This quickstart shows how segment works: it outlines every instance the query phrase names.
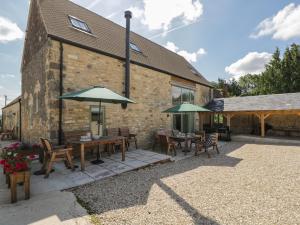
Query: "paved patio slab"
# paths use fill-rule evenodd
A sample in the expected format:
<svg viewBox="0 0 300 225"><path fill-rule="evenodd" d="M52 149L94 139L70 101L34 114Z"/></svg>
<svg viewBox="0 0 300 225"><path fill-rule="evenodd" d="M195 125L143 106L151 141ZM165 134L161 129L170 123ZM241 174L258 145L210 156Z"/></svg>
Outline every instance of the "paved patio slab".
<svg viewBox="0 0 300 225"><path fill-rule="evenodd" d="M171 157L166 155L139 149L133 149L126 153L126 161L121 161L121 154L117 153L110 156L106 156L101 159L105 162L102 164L94 165L89 162L89 156L87 156L86 163L86 169L83 173L78 167L74 172L65 167L64 163L60 162L54 164L55 171L51 173L48 179L44 179L43 175L39 176L31 175L31 196L33 196L49 192L62 190L74 187L93 182L94 181L121 174L128 171L133 170L171 159ZM10 201L10 191L5 183L5 177L0 175L0 204L9 203ZM39 170L42 165L36 161L31 164L32 172ZM24 197L22 186L18 186L18 199L23 199ZM79 161L75 161L75 165L80 165Z"/></svg>
<svg viewBox="0 0 300 225"><path fill-rule="evenodd" d="M57 192L51 192L46 195L39 195L25 201L20 201L15 204L0 205L0 224L11 225L22 225L26 224L35 225L79 225L91 225L90 221L90 217L86 211L86 210L81 207L76 200L75 196L72 193L56 191Z"/></svg>

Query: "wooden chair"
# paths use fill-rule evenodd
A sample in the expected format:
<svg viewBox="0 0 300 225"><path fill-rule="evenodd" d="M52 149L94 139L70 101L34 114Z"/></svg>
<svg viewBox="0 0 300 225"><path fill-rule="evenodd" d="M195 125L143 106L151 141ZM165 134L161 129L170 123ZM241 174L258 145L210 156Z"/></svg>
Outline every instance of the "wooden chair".
<svg viewBox="0 0 300 225"><path fill-rule="evenodd" d="M205 137L204 135L195 135L195 137L191 140L195 145L195 156L199 155L198 154L198 152L200 152L203 147L204 143Z"/></svg>
<svg viewBox="0 0 300 225"><path fill-rule="evenodd" d="M125 127L126 128L121 128L119 129L120 133L120 136L122 136L126 138L125 143L127 149L127 151L130 145L130 142L135 142L135 145L136 149L138 148L137 143L136 134L134 134L130 133L129 128Z"/></svg>
<svg viewBox="0 0 300 225"><path fill-rule="evenodd" d="M204 142L203 141L203 146L205 150L205 152L207 152L209 158L211 157L208 151L209 146L210 147L213 147L213 151L215 148L217 152L217 154L219 154L218 143L218 133L212 133L214 134L210 134L206 136Z"/></svg>
<svg viewBox="0 0 300 225"><path fill-rule="evenodd" d="M44 138L40 138L41 141L44 148L44 161L43 170L47 169L46 170L46 172L44 178L48 178L54 162L59 161L64 161L66 165L67 169L69 166L74 172L74 166L72 162L71 153L73 149L72 147L60 146L53 147L49 140Z"/></svg>
<svg viewBox="0 0 300 225"><path fill-rule="evenodd" d="M172 140L168 135L163 134L159 134L159 138L161 143L166 147L166 152L168 156L172 150L173 153L175 157L177 153L176 152L176 141Z"/></svg>
<svg viewBox="0 0 300 225"><path fill-rule="evenodd" d="M193 139L191 139L190 145L190 149L192 148L192 144L195 144L195 148L197 143L199 144L199 140L200 136L202 141L203 141L205 136L205 131L198 131L196 132L195 133L195 138Z"/></svg>
<svg viewBox="0 0 300 225"><path fill-rule="evenodd" d="M180 132L179 130L173 129L172 131L172 135L176 137ZM177 141L177 146L181 148L182 148L182 146L180 141Z"/></svg>
<svg viewBox="0 0 300 225"><path fill-rule="evenodd" d="M106 131L106 135L109 136L115 137L116 136L120 136L119 132L119 128L107 128ZM115 144L111 145L112 146L108 145L106 146L108 154L110 155L111 153L111 149L114 154L116 150L116 146L119 146L120 149L121 144Z"/></svg>

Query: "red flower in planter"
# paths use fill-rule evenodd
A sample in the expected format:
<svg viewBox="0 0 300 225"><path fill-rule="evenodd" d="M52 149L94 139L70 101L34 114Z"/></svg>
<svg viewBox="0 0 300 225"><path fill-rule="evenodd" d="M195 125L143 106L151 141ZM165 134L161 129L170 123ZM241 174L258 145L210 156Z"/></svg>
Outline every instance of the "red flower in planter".
<svg viewBox="0 0 300 225"><path fill-rule="evenodd" d="M29 154L29 159L32 160L36 158L36 155L35 154L31 154L30 156Z"/></svg>
<svg viewBox="0 0 300 225"><path fill-rule="evenodd" d="M4 165L6 161L7 160L2 159L4 160L0 160L0 165Z"/></svg>

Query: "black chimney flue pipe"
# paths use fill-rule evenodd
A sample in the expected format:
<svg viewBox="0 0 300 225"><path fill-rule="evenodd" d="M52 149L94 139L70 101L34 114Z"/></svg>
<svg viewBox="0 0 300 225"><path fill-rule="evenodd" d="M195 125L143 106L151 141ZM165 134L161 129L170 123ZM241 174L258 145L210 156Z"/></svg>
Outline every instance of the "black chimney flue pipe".
<svg viewBox="0 0 300 225"><path fill-rule="evenodd" d="M132 18L132 14L131 11L125 11L126 25L126 30L125 49L125 70L125 96L126 98L130 98L130 19ZM127 107L127 104L124 104L122 105L124 109Z"/></svg>

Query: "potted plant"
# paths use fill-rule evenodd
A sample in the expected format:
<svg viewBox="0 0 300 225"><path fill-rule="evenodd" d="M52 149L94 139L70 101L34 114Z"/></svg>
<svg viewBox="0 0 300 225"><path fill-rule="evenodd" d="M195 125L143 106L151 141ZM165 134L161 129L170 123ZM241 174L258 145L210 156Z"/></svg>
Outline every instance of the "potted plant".
<svg viewBox="0 0 300 225"><path fill-rule="evenodd" d="M11 189L11 201L12 203L17 201L16 190L16 186L19 182L24 184L25 195L25 199L29 199L30 193L30 159L34 158L35 156L36 155L31 155L27 156L23 154L14 152L13 150L9 150L5 149L7 150L3 152L1 156L0 164L3 166L3 170L6 176L8 185Z"/></svg>

